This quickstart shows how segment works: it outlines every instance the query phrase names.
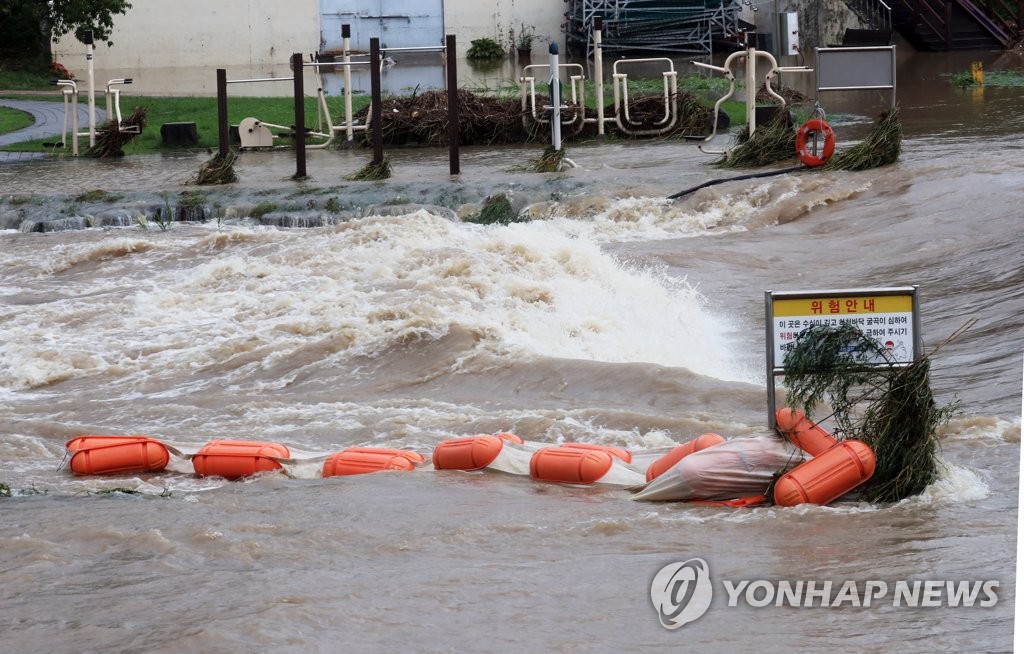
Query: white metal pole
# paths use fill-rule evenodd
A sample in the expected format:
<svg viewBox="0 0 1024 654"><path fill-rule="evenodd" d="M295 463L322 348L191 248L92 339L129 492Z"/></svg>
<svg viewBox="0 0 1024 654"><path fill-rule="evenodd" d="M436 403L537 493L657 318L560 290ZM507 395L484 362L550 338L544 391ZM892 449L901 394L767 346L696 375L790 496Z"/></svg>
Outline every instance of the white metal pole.
<svg viewBox="0 0 1024 654"><path fill-rule="evenodd" d="M79 152L79 147L78 142L80 125L79 127L78 104L78 94L77 87L73 87L72 94L72 136L73 134L72 145L73 156L78 156Z"/></svg>
<svg viewBox="0 0 1024 654"><path fill-rule="evenodd" d="M94 69L93 47L92 38L90 34L90 41L87 45L87 55L86 53L88 72L88 113L89 137L90 147L95 146L96 136L95 111L95 92Z"/></svg>
<svg viewBox="0 0 1024 654"><path fill-rule="evenodd" d="M602 26L603 21L600 17L596 17L594 23L594 68L596 92L596 105L598 117L598 135L602 135L605 133L604 104L603 59L602 50Z"/></svg>
<svg viewBox="0 0 1024 654"><path fill-rule="evenodd" d="M746 55L746 106L748 130L748 137L752 137L755 130L755 102L756 90L755 86L756 82L756 50L753 46L748 44Z"/></svg>
<svg viewBox="0 0 1024 654"><path fill-rule="evenodd" d="M549 46L551 76L549 82L550 94L552 106L551 124L552 142L552 146L556 152L561 150L561 130L560 107L561 103L559 65L559 56L557 43L551 42Z"/></svg>
<svg viewBox="0 0 1024 654"><path fill-rule="evenodd" d="M343 93L345 109L346 137L348 142L353 142L353 114L351 84L351 65L345 65L343 78L344 80L344 88ZM342 26L343 38L343 60L346 64L350 64L351 60L350 51L350 26L346 24Z"/></svg>

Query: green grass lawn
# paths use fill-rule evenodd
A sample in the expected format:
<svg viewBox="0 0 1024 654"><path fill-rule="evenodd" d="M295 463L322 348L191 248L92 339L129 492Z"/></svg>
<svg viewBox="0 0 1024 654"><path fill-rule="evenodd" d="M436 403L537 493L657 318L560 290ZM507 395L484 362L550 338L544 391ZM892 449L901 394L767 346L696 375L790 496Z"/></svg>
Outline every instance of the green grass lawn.
<svg viewBox="0 0 1024 654"><path fill-rule="evenodd" d="M32 116L29 114L20 110L7 107L0 106L0 134L3 134L31 126L33 122Z"/></svg>

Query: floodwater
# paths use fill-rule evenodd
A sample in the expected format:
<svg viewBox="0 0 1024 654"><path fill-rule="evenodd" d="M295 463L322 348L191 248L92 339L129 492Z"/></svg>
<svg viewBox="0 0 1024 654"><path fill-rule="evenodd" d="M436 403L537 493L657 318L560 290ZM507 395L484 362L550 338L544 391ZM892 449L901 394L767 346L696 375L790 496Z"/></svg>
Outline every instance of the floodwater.
<svg viewBox="0 0 1024 654"><path fill-rule="evenodd" d="M569 148L577 167L557 176L509 172L530 149L466 150L457 180L447 175L447 151L391 151L392 181L355 184L340 181L365 161L365 152L312 152L309 183L293 183L287 154L244 154L238 170L243 190L285 193L323 184L349 200L368 190L458 198L502 186L534 202L535 221L506 227L464 224L429 215L373 216L319 229L275 229L234 224L174 225L166 232L135 227L52 233L0 232L0 477L14 496L0 499L0 632L7 652L373 652L399 649L428 652L826 651L837 646L864 652L1010 651L1012 644L1024 314L1020 218L1024 195L1024 88L954 91L940 74L968 68L971 56L904 56L898 71L904 140L899 163L861 173L811 172L719 184L672 203L665 196L730 172L706 167L711 158L689 143L614 142ZM507 430L539 442L583 441L641 450L663 447L712 431L734 439L765 433L764 291L919 285L924 344L934 357L932 382L939 404L959 399L963 409L943 431L941 478L922 495L891 506L844 502L828 507L733 509L633 501L625 488L548 485L510 474L420 471L322 479L301 470L238 482L194 477L187 461L162 474L75 477L63 466L66 440L86 433L147 434L189 451L213 439L272 440L309 459L355 445L409 448L428 454L442 439ZM0 166L3 194L177 191L205 157L132 157L116 164L61 159ZM662 627L651 600L651 581L665 565L697 558L707 561L716 593L707 614L675 631ZM723 582L823 582L887 583L884 599L798 607L743 600L731 607ZM894 601L893 586L925 581L998 582L995 605L927 606ZM848 116L837 128L840 149L863 132L885 97L830 96L826 109ZM1020 56L983 53L987 68L1024 69ZM978 321L956 340L946 339L974 318ZM97 494L119 486L142 494Z"/></svg>

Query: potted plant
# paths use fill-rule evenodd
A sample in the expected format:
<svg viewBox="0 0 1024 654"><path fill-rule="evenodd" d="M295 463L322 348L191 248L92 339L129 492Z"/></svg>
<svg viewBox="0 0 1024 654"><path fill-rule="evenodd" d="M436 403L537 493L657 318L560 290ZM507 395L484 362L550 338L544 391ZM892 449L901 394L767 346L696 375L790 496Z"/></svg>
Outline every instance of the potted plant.
<svg viewBox="0 0 1024 654"><path fill-rule="evenodd" d="M520 58L529 58L531 53L533 42L542 38L536 34L534 26L527 26L522 23L520 29L515 37L515 47Z"/></svg>

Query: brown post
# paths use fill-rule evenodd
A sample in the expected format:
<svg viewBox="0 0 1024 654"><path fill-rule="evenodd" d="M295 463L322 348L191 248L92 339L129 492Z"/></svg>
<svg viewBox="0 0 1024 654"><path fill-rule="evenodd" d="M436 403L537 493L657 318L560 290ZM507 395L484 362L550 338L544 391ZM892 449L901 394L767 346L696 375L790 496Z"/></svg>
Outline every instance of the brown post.
<svg viewBox="0 0 1024 654"><path fill-rule="evenodd" d="M379 165L383 163L382 113L381 101L380 56L380 41L378 37L372 37L370 41L370 66L371 88L371 128L373 152L372 165Z"/></svg>
<svg viewBox="0 0 1024 654"><path fill-rule="evenodd" d="M296 168L295 179L302 179L307 176L306 161L306 138L305 123L303 75L303 57L301 53L293 53L292 58L292 63L294 90L294 134L296 158Z"/></svg>
<svg viewBox="0 0 1024 654"><path fill-rule="evenodd" d="M229 147L229 132L227 108L227 88L226 69L216 69L217 100L218 122L219 149L218 154L222 159L228 157Z"/></svg>
<svg viewBox="0 0 1024 654"><path fill-rule="evenodd" d="M449 127L448 132L449 144L450 175L456 175L460 173L459 156L459 130L460 132L457 80L456 53L456 36L450 33L446 38L445 44L447 83L448 115Z"/></svg>

